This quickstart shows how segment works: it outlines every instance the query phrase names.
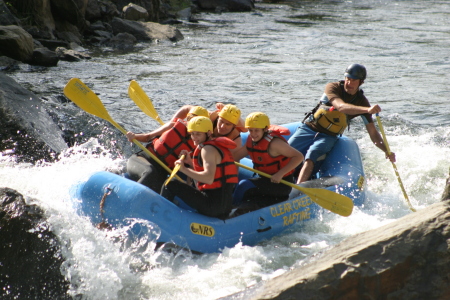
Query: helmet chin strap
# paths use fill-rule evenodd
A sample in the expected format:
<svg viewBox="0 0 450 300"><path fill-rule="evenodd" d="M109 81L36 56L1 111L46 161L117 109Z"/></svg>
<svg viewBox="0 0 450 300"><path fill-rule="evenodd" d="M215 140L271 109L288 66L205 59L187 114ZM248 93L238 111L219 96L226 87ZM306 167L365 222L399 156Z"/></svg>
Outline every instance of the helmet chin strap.
<svg viewBox="0 0 450 300"><path fill-rule="evenodd" d="M209 131L206 133L206 137L205 141L202 142L205 142L211 139L212 137L212 133L213 132Z"/></svg>

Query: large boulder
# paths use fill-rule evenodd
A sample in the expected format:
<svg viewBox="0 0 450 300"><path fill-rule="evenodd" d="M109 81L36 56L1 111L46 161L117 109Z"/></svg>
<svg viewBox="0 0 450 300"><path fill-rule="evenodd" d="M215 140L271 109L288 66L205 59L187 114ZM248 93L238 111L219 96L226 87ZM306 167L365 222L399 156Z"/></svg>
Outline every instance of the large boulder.
<svg viewBox="0 0 450 300"><path fill-rule="evenodd" d="M450 200L434 204L422 210L408 215L382 227L352 236L326 252L320 258L305 265L266 282L259 286L225 299L285 299L308 300L373 299L450 299Z"/></svg>
<svg viewBox="0 0 450 300"><path fill-rule="evenodd" d="M56 154L68 148L63 138L63 132L54 122L45 109L39 98L29 91L20 86L17 82L0 72L0 152L6 150L13 150L20 161L34 162L41 159L50 160L54 159Z"/></svg>
<svg viewBox="0 0 450 300"><path fill-rule="evenodd" d="M443 201L446 200L450 200L450 176L449 176L446 182L446 185L443 193L441 197L442 202Z"/></svg>
<svg viewBox="0 0 450 300"><path fill-rule="evenodd" d="M125 32L131 34L139 40L169 40L175 42L183 39L184 38L181 32L176 28L172 26L168 25L162 25L157 23L149 22L143 22L126 20L118 18L114 18L111 23L113 30L114 34L123 33Z"/></svg>
<svg viewBox="0 0 450 300"><path fill-rule="evenodd" d="M47 48L43 47L34 50L33 53L32 64L35 65L46 66L50 67L55 66L57 65L60 58L59 57L56 53L55 51L52 51Z"/></svg>
<svg viewBox="0 0 450 300"><path fill-rule="evenodd" d="M137 21L146 21L149 15L147 10L144 8L135 4L131 3L129 4L123 8L123 15L124 19L128 20Z"/></svg>
<svg viewBox="0 0 450 300"><path fill-rule="evenodd" d="M143 7L149 13L147 21L158 22L159 22L163 14L161 7L163 3L168 1L154 0L136 0L132 1L128 0L111 0L117 7L120 11L131 2L136 5Z"/></svg>
<svg viewBox="0 0 450 300"><path fill-rule="evenodd" d="M0 263L1 267L0 276L0 299L72 299L68 295L69 283L60 272L64 260L61 254L61 248L58 239L50 230L50 226L47 222L43 212L38 206L26 204L23 196L16 191L8 188L0 188Z"/></svg>
<svg viewBox="0 0 450 300"><path fill-rule="evenodd" d="M227 11L236 12L240 12L251 11L254 7L254 0L198 0L198 5L200 9L206 10Z"/></svg>
<svg viewBox="0 0 450 300"><path fill-rule="evenodd" d="M18 0L14 1L8 1L13 7L16 13L20 16L29 19L25 19L24 23L24 27L28 32L28 28L36 26L37 30L33 29L31 33L37 32L39 35L50 36L53 38L53 32L55 29L55 24L51 8L50 0ZM33 26L27 25L25 27L25 24L29 24L30 20L34 21L33 22ZM30 15L33 18L29 18Z"/></svg>
<svg viewBox="0 0 450 300"><path fill-rule="evenodd" d="M59 31L64 31L58 28L64 26L67 26L63 24L69 23L76 26L80 32L83 32L86 27L85 13L88 5L88 0L50 0L51 4L52 12L56 22L56 29Z"/></svg>
<svg viewBox="0 0 450 300"><path fill-rule="evenodd" d="M6 26L0 26L0 56L4 55L19 61L26 62L30 61L32 58L34 47L33 39L31 35L22 28L18 26L14 25L10 25Z"/></svg>
<svg viewBox="0 0 450 300"><path fill-rule="evenodd" d="M3 0L0 0L0 24L1 26L10 25L19 25L20 21L12 14Z"/></svg>

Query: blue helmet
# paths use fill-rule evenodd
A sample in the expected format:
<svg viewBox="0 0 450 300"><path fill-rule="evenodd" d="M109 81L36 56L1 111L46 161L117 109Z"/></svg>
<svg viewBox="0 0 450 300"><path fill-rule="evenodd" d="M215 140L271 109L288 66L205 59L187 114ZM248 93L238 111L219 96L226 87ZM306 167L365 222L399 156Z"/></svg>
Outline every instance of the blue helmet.
<svg viewBox="0 0 450 300"><path fill-rule="evenodd" d="M350 67L349 65L345 71L345 72L344 76L353 79L359 79L362 81L364 81L366 77L367 73L366 69L363 65L359 64L351 64Z"/></svg>

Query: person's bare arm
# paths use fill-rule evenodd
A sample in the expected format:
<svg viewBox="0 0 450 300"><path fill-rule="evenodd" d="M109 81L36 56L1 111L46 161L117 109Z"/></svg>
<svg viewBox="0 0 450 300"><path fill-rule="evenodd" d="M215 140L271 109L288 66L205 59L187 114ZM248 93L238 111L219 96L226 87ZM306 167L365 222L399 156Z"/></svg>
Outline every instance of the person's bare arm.
<svg viewBox="0 0 450 300"><path fill-rule="evenodd" d="M395 153L391 152L389 156L387 150L387 149L385 144L381 135L376 128L374 124L375 123L369 123L365 126L373 143L380 149L385 153L386 158L390 160L392 162L396 162L396 158Z"/></svg>
<svg viewBox="0 0 450 300"><path fill-rule="evenodd" d="M238 147L231 150L236 150L231 152L235 161L239 162L241 159L248 155L248 151L246 146L241 146L243 147Z"/></svg>
<svg viewBox="0 0 450 300"><path fill-rule="evenodd" d="M281 155L291 158L288 164L287 164L276 173L272 175L271 180L272 182L279 183L285 174L289 172L298 166L304 159L303 154L294 148L284 141L276 137L271 143L269 147L269 153L275 157Z"/></svg>
<svg viewBox="0 0 450 300"><path fill-rule="evenodd" d="M172 122L173 121L177 119L185 119L187 116L191 108L195 106L192 105L185 105L178 109L178 110L174 115L172 118Z"/></svg>
<svg viewBox="0 0 450 300"><path fill-rule="evenodd" d="M166 131L173 127L175 123L174 122L170 122L163 125L157 129L149 133L141 133L137 134L132 132L127 132L126 135L128 139L130 142L134 139L135 139L140 142L148 142L152 140L154 138L161 135L162 134Z"/></svg>
<svg viewBox="0 0 450 300"><path fill-rule="evenodd" d="M203 165L204 171L196 171L190 168L185 167L182 162L180 166L180 171L187 175L189 177L197 181L207 184L211 184L214 182L214 178L216 170L216 165L221 161L220 155L217 149L210 145L206 145L202 150L200 155L201 155L203 161ZM179 161L175 162L178 164Z"/></svg>
<svg viewBox="0 0 450 300"><path fill-rule="evenodd" d="M378 113L382 110L381 109L379 105L374 105L370 107L361 106L357 106L349 103L344 102L342 99L338 98L334 98L331 102L334 107L340 112L344 113L348 115L353 115L366 114L366 113L370 114L374 114Z"/></svg>

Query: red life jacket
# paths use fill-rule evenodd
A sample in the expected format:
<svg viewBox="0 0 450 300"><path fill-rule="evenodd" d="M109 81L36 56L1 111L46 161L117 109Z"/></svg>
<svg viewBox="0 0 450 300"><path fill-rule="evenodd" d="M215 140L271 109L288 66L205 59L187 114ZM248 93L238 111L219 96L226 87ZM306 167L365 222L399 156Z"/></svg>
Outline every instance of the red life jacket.
<svg viewBox="0 0 450 300"><path fill-rule="evenodd" d="M158 138L153 139L151 143L146 147L170 168L173 169L174 167L174 163L179 157L181 150L186 150L190 152L195 148L195 146L187 131L186 123L179 118L175 123L173 127L165 132Z"/></svg>
<svg viewBox="0 0 450 300"><path fill-rule="evenodd" d="M268 132L264 136L260 141L254 143L250 137L247 138L246 147L248 151L249 155L253 162L255 169L266 173L272 175L278 172L282 168L290 162L290 158L280 155L276 157L271 156L268 151L270 144L274 138L280 138L287 143L286 139L281 135L287 135L291 132L287 128L275 125L271 125ZM291 169L291 171L285 174L284 177L293 173L295 171Z"/></svg>
<svg viewBox="0 0 450 300"><path fill-rule="evenodd" d="M231 153L230 149L233 149L237 147L236 143L228 138L223 137L219 137L205 142L200 145L194 150L193 157L193 166L195 171L204 171L202 159L200 154L203 147L207 145L211 145L215 147L219 152L222 158L221 162L216 165L216 169L214 177L214 182L211 184L205 184L197 181L197 187L199 190L212 189L216 189L222 187L226 183L238 183L238 169L234 162L234 159Z"/></svg>

